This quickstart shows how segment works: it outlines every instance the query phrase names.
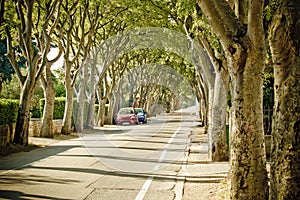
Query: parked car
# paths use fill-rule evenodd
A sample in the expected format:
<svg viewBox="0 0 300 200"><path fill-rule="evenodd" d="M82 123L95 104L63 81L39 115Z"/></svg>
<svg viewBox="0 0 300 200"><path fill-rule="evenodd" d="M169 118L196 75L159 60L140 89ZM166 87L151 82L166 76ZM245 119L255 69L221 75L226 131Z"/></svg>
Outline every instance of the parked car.
<svg viewBox="0 0 300 200"><path fill-rule="evenodd" d="M134 109L134 108L129 107L127 108L121 108L118 113L116 117L116 120L115 120L117 124L121 125L122 124L138 124L138 118L136 113Z"/></svg>
<svg viewBox="0 0 300 200"><path fill-rule="evenodd" d="M147 112L142 108L135 108L136 114L137 112L138 122L147 123Z"/></svg>

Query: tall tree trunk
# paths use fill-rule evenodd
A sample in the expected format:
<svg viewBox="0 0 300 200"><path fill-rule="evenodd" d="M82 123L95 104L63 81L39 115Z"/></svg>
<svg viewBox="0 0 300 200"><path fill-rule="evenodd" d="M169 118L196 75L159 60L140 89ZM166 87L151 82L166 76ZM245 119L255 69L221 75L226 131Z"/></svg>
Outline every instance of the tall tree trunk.
<svg viewBox="0 0 300 200"><path fill-rule="evenodd" d="M114 119L116 112L117 114L120 108L121 90L120 92L121 88L120 90L121 86L121 77L118 81L117 85L115 86L117 87L116 90L115 95L114 93L115 99L113 102L113 116L112 116Z"/></svg>
<svg viewBox="0 0 300 200"><path fill-rule="evenodd" d="M107 99L108 98L104 97L100 99L99 109L98 116L99 116L98 119L98 125L102 127L104 126L105 122L105 117L106 103Z"/></svg>
<svg viewBox="0 0 300 200"><path fill-rule="evenodd" d="M45 103L43 111L42 122L42 124L40 134L43 137L53 137L53 121L54 113L55 97L56 93L53 82L51 70L51 66L56 62L58 61L62 54L61 46L60 42L58 42L59 50L58 54L52 60L48 60L48 58L45 64L45 69L44 74L41 75L41 79L40 80L43 90L45 99Z"/></svg>
<svg viewBox="0 0 300 200"><path fill-rule="evenodd" d="M274 200L281 199L299 199L300 195L300 109L300 99L299 95L300 87L300 23L300 0L295 1L279 1L277 9L274 15L270 30L269 39L274 67L275 91L275 101L272 128L271 166L270 187L270 199Z"/></svg>
<svg viewBox="0 0 300 200"><path fill-rule="evenodd" d="M107 99L105 95L106 94L102 94L102 90L100 86L99 87L100 83L99 81L97 85L98 86L96 90L97 94L97 96L99 103L97 119L97 125L103 127L105 122L105 109L106 109L105 107ZM103 82L105 81L100 81Z"/></svg>
<svg viewBox="0 0 300 200"><path fill-rule="evenodd" d="M212 126L210 130L211 140L211 146L209 146L212 160L215 161L225 161L229 159L229 155L226 130L227 102L228 89L229 75L228 68L226 60L224 56L216 56L213 49L209 44L208 40L199 35L198 40L201 46L205 47L205 48L210 59L213 63L214 73L214 89L212 107Z"/></svg>
<svg viewBox="0 0 300 200"><path fill-rule="evenodd" d="M55 95L55 91L53 83L51 71L50 69L51 65L50 64L46 66L45 71L45 76L44 78L42 74L41 80L41 84L44 92L45 102L45 103L43 111L42 122L41 131L40 133L41 137L52 137L53 135L53 115L54 107Z"/></svg>
<svg viewBox="0 0 300 200"><path fill-rule="evenodd" d="M96 75L95 76L96 70L96 62L94 66L94 64L91 65L90 80L90 94L88 108L87 116L87 120L86 122L87 128L92 128L94 126L95 122L95 96ZM93 61L95 60L97 59L93 59Z"/></svg>
<svg viewBox="0 0 300 200"><path fill-rule="evenodd" d="M90 30L86 32L86 21L88 17L89 4L86 1L79 5L77 0L72 6L68 6L71 5L67 3L63 6L64 12L68 14L65 19L61 21L62 25L60 31L64 33L64 40L62 48L64 49L64 62L65 78L66 100L65 110L64 115L62 127L62 134L69 134L73 131L72 128L73 101L73 92L75 81L77 76L80 71L80 68L87 57L91 46L92 39L91 35L94 35L93 28L95 24L91 24ZM64 26L65 22L69 26ZM89 22L92 23L92 21Z"/></svg>
<svg viewBox="0 0 300 200"><path fill-rule="evenodd" d="M227 104L227 89L226 85L228 85L229 84L223 82L222 78L220 73L216 73L214 91L213 107L212 112L213 112L212 127L212 161L227 161L229 157L229 154L227 142L226 126Z"/></svg>
<svg viewBox="0 0 300 200"><path fill-rule="evenodd" d="M262 99L263 91L262 92L263 82L262 76L264 67L264 61L260 58L264 57L264 54L256 50L250 51L243 71L235 74L231 77L233 87L232 88L232 111L231 156L231 183L232 199L250 199L265 200L268 196L268 186L266 166L266 157L264 143Z"/></svg>
<svg viewBox="0 0 300 200"><path fill-rule="evenodd" d="M208 101L209 96L207 87L201 79L203 78L199 77L198 78L199 83L198 83L200 90L202 93L202 98L200 104L201 102L201 108L202 124L204 128L205 126L205 133L207 133L208 123Z"/></svg>
<svg viewBox="0 0 300 200"><path fill-rule="evenodd" d="M73 91L71 75L71 68L70 64L65 64L65 81L66 97L66 101L64 115L63 120L61 133L66 135L71 133L72 131L72 122L73 104Z"/></svg>
<svg viewBox="0 0 300 200"><path fill-rule="evenodd" d="M86 61L82 64L84 65L81 69L82 74L81 75L80 80L79 90L77 94L77 110L76 114L75 123L76 131L80 131L79 132L83 131L85 125L84 122L86 122L86 117L85 112L87 104L86 103L86 87L88 79L88 66L89 66Z"/></svg>
<svg viewBox="0 0 300 200"><path fill-rule="evenodd" d="M200 87L200 83L201 82L197 81L197 77L196 79L196 83L194 84L193 85L194 91L195 89L196 96L198 103L198 109L199 110L195 111L199 113L199 118L202 124L200 125L203 126L204 126L206 120L205 119L205 112L206 114L205 107L206 109L205 102L207 101L203 100L206 98L205 95L203 88Z"/></svg>
<svg viewBox="0 0 300 200"><path fill-rule="evenodd" d="M85 81L84 81L82 82L81 82L79 91L77 99L77 105L75 121L75 125L76 131L80 132L83 131L84 127L85 117L86 101L85 94Z"/></svg>
<svg viewBox="0 0 300 200"><path fill-rule="evenodd" d="M108 111L107 116L106 124L111 125L113 124L113 118L114 104L113 95L111 91L107 96L109 103Z"/></svg>
<svg viewBox="0 0 300 200"><path fill-rule="evenodd" d="M208 135L208 155L210 160L212 160L212 156L213 138L213 104L214 92L213 88L208 88L208 92L207 105L207 121L206 119L207 125L205 127L205 133L209 134Z"/></svg>
<svg viewBox="0 0 300 200"><path fill-rule="evenodd" d="M134 105L134 96L133 92L134 88L134 85L132 81L129 81L130 86L129 87L129 93L130 91L129 96L128 108L129 107L133 107ZM128 73L130 74L128 76L129 80L133 80L133 76L132 73Z"/></svg>
<svg viewBox="0 0 300 200"><path fill-rule="evenodd" d="M15 132L13 142L16 144L18 144L26 146L28 145L29 125L30 117L30 112L31 100L33 96L34 92L35 84L28 78L25 83L23 87L21 87L20 103L18 113Z"/></svg>
<svg viewBox="0 0 300 200"><path fill-rule="evenodd" d="M207 106L206 102L207 102L206 100L202 98L200 103L201 107L201 113L200 115L202 119L202 125L203 127L207 127Z"/></svg>

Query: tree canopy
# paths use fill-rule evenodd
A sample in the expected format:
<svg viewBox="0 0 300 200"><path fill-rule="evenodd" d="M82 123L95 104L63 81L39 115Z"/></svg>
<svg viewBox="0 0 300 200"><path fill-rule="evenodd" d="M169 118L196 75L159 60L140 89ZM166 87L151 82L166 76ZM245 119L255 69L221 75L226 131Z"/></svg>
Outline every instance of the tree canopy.
<svg viewBox="0 0 300 200"><path fill-rule="evenodd" d="M63 66L59 70L62 75L66 100L62 131L65 135L72 132L72 112L76 109L77 115L75 123L79 130L98 124L103 125L107 114L107 123L112 123L114 114L121 105L130 105L139 94L142 98L141 105L148 108L158 102L170 108L171 103L174 108L179 98L166 85L135 83L139 78L145 80L147 75L158 82L164 79L172 86L184 78L193 89L202 107L199 111L208 133L210 157L214 162L231 158L231 190L233 199L268 199L268 185L264 144L263 109L276 107L273 118L277 120L273 127L275 134L273 148L282 158L289 157L293 171L299 164L299 158L294 157L299 151L299 119L296 111L299 107L298 89L299 69L299 0L294 3L287 3L282 0L271 1L199 0L195 1L189 0L97 0L93 1L83 0L23 0L7 1L2 0L0 6L0 32L4 40L0 40L0 87L3 80L10 79L13 68L20 83L20 104L14 142L23 145L28 145L28 126L30 118L30 112L34 91L40 80L46 100L44 112L52 113L53 107L46 108L55 97L52 65L63 56ZM224 137L226 133L227 98L230 91L230 130L232 155L230 157ZM277 171L272 174L274 178L270 183L279 185L280 181L278 175L283 169L278 167L282 161L274 159L273 166ZM87 120L83 120L86 100L90 103ZM156 72L154 66L164 66L173 70ZM58 53L52 59L48 55L52 47L58 49ZM49 115L43 126L51 126L52 115ZM98 118L95 117L95 102L99 103ZM290 105L282 97L290 97L294 105ZM274 190L272 194L274 198L283 193ZM129 81L125 86L120 83L127 76ZM73 107L74 98L77 102L78 108ZM297 185L294 178L290 185ZM25 73L19 69L25 65ZM279 39L279 35L284 35L284 40ZM170 71L181 75L176 77ZM179 89L185 90L184 86L178 86ZM290 151L289 146L296 150ZM280 127L289 127L284 130ZM276 85L275 91L272 84ZM294 115L290 116L290 110Z"/></svg>

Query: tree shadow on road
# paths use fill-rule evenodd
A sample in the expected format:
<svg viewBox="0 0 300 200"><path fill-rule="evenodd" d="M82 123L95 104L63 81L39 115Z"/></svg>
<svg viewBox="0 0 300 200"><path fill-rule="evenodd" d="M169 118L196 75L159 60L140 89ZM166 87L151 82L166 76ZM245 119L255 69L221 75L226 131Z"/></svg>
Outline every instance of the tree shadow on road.
<svg viewBox="0 0 300 200"><path fill-rule="evenodd" d="M56 200L68 200L70 199L66 199L51 197L42 195L28 194L22 192L11 190L0 190L0 198L3 199L16 199L20 200L31 199L39 199Z"/></svg>
<svg viewBox="0 0 300 200"><path fill-rule="evenodd" d="M41 148L37 148L29 152L22 152L18 153L5 157L0 157L0 170L6 170L19 169L33 162L61 153L73 148L80 147L80 145L68 145L60 146L52 145L54 146L50 146Z"/></svg>

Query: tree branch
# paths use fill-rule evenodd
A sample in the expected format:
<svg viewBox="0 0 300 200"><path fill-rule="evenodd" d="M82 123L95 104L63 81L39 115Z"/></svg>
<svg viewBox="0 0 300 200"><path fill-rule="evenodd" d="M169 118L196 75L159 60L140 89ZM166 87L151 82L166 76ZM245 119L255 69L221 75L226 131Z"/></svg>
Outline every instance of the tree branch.
<svg viewBox="0 0 300 200"><path fill-rule="evenodd" d="M249 1L249 7L248 14L249 18L248 25L248 34L249 38L254 45L252 45L256 48L264 49L265 47L265 43L261 41L265 41L265 36L263 24L263 14L264 0L257 0L255 1Z"/></svg>
<svg viewBox="0 0 300 200"><path fill-rule="evenodd" d="M232 10L226 0L213 0L209 1L203 0L197 0L198 3L202 10L207 11L203 13L205 13L206 17L210 24L214 24L213 28L220 40L224 49L228 49L231 43L231 41L235 41L242 37L246 34L246 32L243 26L237 18Z"/></svg>
<svg viewBox="0 0 300 200"><path fill-rule="evenodd" d="M238 3L239 3L238 14L239 15L237 15L240 20L241 23L246 24L248 23L247 8L247 4L248 0L239 0ZM250 4L250 1L249 2Z"/></svg>
<svg viewBox="0 0 300 200"><path fill-rule="evenodd" d="M19 78L21 84L23 85L25 81L25 77L22 74L19 67L18 68L17 63L15 57L15 53L12 46L12 38L9 30L8 27L5 27L5 30L7 38L7 54L11 64L12 64L12 66L18 77L18 80Z"/></svg>
<svg viewBox="0 0 300 200"><path fill-rule="evenodd" d="M55 0L51 6L50 10L51 11L47 13L47 17L42 27L42 32L43 36L44 44L42 51L43 51L41 57L41 63L36 74L36 80L39 79L40 76L45 67L47 62L48 62L47 56L50 50L51 35L58 24L58 20L60 11L60 7L62 2L62 0ZM49 22L50 20L53 16L55 12L56 10L56 19L52 25L50 27L48 32L47 29L49 26ZM59 59L58 55L56 58ZM60 53L59 57L61 55Z"/></svg>

